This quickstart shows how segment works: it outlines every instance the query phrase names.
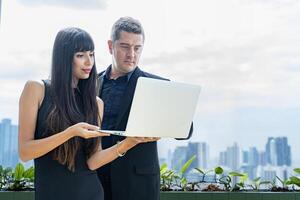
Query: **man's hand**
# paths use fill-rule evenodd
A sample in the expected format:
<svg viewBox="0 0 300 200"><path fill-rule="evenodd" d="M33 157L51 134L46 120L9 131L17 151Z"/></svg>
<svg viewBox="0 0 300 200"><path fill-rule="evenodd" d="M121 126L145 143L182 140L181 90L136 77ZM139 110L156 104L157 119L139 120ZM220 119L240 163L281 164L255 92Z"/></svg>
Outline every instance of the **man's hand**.
<svg viewBox="0 0 300 200"><path fill-rule="evenodd" d="M124 144L128 145L129 148L136 146L137 144L150 142L154 142L159 140L161 138L159 137L127 137L124 141L123 140Z"/></svg>

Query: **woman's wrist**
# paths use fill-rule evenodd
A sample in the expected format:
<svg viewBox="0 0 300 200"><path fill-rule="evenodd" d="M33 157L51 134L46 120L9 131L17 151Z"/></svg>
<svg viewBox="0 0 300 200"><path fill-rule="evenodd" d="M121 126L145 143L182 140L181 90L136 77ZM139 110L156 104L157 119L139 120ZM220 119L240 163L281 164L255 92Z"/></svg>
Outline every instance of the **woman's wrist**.
<svg viewBox="0 0 300 200"><path fill-rule="evenodd" d="M130 141L130 140L126 138L126 139L120 142L119 143L117 147L118 152L122 153L125 152L126 152L135 146L137 144L132 143L132 141Z"/></svg>
<svg viewBox="0 0 300 200"><path fill-rule="evenodd" d="M73 128L69 127L62 132L66 132L65 133L68 138L68 139L72 138L76 136L75 131L74 132Z"/></svg>

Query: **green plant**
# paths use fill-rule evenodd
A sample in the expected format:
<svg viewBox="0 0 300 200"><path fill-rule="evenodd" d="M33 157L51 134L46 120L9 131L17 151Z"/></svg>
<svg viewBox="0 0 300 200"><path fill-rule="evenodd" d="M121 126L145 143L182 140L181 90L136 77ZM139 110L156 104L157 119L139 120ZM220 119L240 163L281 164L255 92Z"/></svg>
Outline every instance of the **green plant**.
<svg viewBox="0 0 300 200"><path fill-rule="evenodd" d="M237 191L246 189L245 188L245 182L246 182L248 178L248 174L244 173L234 172L229 172L229 176L233 177L231 178L236 177L238 177L240 181L241 182L237 182L232 188L232 191Z"/></svg>
<svg viewBox="0 0 300 200"><path fill-rule="evenodd" d="M165 163L160 167L160 171L161 181L160 189L163 191L179 190L186 191L195 190L195 186L199 183L198 182L192 183L193 182L188 182L184 174L185 174L186 170L190 167L191 163L195 160L196 156L194 156L188 160L181 168L179 172L180 173L177 173L173 170L167 168L167 164Z"/></svg>
<svg viewBox="0 0 300 200"><path fill-rule="evenodd" d="M18 163L15 168L16 169L6 168L0 167L0 171L1 177L0 175L1 184L1 188L2 190L15 191L27 190L31 190L33 189L34 175L34 168L32 167L28 168L30 169L25 170L24 166L20 163Z"/></svg>
<svg viewBox="0 0 300 200"><path fill-rule="evenodd" d="M172 170L167 168L167 164L165 162L160 168L160 175L161 179L160 190L165 191L171 191L172 184L173 178L174 180L175 172Z"/></svg>
<svg viewBox="0 0 300 200"><path fill-rule="evenodd" d="M299 178L296 176L292 176L291 175L289 184L298 185L296 186L300 187L300 178ZM294 171L296 173L299 175L300 175L300 168L295 168Z"/></svg>
<svg viewBox="0 0 300 200"><path fill-rule="evenodd" d="M232 171L225 175L223 168L219 166L212 170L205 171L205 170L199 168L195 168L196 171L200 173L202 177L199 181L193 182L189 182L185 176L186 170L190 167L191 163L195 160L196 156L194 156L186 162L183 166L178 173L172 170L173 169L168 169L166 164L163 164L160 169L161 171L161 191L195 191L199 190L206 191L245 191L251 189L256 191L260 191L260 186L266 184L271 186L267 188L271 191L283 192L292 190L291 189L287 186L292 185L292 188L295 192L295 186L300 187L300 168L294 169L295 175L286 180L282 180L277 175L273 181L261 181L261 177L255 178L249 185L248 174ZM214 170L214 181L209 182L205 181L205 177L208 173L212 173ZM201 189L201 185L201 184L205 183L210 183L205 188ZM276 186L276 179L280 182L282 187ZM238 182L233 185L233 181L236 176ZM224 185L220 189L219 185Z"/></svg>
<svg viewBox="0 0 300 200"><path fill-rule="evenodd" d="M192 162L196 159L196 156L194 155L187 161L184 164L181 168L179 173L174 176L175 178L176 185L184 191L188 191L195 190L195 187L198 182L188 182L185 176L184 175L186 171L190 166Z"/></svg>
<svg viewBox="0 0 300 200"><path fill-rule="evenodd" d="M259 190L261 185L268 184L272 183L269 181L261 181L261 177L259 177L255 178L253 181L252 179L252 184L248 185L254 190L257 191Z"/></svg>
<svg viewBox="0 0 300 200"><path fill-rule="evenodd" d="M10 176L11 178L12 173L12 169L8 167L9 168L5 168L0 165L0 190L3 190L5 186L6 185L9 178Z"/></svg>
<svg viewBox="0 0 300 200"><path fill-rule="evenodd" d="M223 172L224 172L223 168L222 168L218 166L218 167L215 168L215 171L216 175L222 176L217 180L216 179L216 183L219 183L223 185L225 190L228 191L238 191L244 189L245 189L245 183L248 178L248 175L244 173L234 172L229 172L228 175L224 175ZM233 177L239 177L240 182L239 182L232 186L232 181Z"/></svg>
<svg viewBox="0 0 300 200"><path fill-rule="evenodd" d="M203 169L197 168L193 168L202 175L202 180L199 182L205 182L205 176L209 173L214 171L212 170L204 171Z"/></svg>

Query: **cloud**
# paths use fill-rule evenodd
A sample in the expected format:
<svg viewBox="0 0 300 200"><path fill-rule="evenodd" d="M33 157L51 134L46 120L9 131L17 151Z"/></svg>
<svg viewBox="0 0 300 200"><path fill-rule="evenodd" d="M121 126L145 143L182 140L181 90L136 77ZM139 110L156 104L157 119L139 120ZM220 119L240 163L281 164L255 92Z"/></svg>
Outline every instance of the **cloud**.
<svg viewBox="0 0 300 200"><path fill-rule="evenodd" d="M0 60L0 66L1 70L0 79L2 81L23 80L28 80L28 79L32 80L43 78L47 78L50 71L50 62L51 58L50 56L50 52L46 50L36 51L32 51L12 50L8 51L4 49L0 49L0 52L2 56Z"/></svg>
<svg viewBox="0 0 300 200"><path fill-rule="evenodd" d="M107 0L16 0L19 2L24 5L31 6L51 6L66 7L78 9L105 9L107 6Z"/></svg>

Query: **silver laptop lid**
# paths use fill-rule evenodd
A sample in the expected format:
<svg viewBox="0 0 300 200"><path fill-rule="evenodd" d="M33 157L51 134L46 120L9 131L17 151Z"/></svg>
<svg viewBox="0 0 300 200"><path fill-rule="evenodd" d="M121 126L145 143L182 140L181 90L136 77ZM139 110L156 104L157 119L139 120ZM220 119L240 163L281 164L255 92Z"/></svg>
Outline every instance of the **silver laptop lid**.
<svg viewBox="0 0 300 200"><path fill-rule="evenodd" d="M196 108L201 87L199 86L182 83L140 77L137 82L136 88L130 112L125 135L128 136L157 137L186 138L188 135L193 118Z"/></svg>

